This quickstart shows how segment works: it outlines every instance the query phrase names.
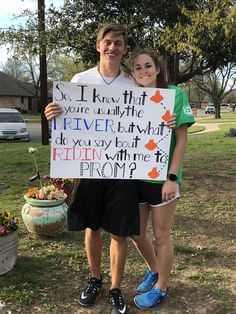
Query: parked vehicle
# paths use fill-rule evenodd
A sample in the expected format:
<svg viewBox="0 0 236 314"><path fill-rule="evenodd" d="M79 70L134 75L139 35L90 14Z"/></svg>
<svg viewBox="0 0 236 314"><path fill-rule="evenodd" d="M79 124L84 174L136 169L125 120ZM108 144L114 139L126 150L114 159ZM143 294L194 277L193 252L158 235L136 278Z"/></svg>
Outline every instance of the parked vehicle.
<svg viewBox="0 0 236 314"><path fill-rule="evenodd" d="M16 140L29 141L29 132L24 119L19 111L15 109L1 108L0 109L0 140Z"/></svg>
<svg viewBox="0 0 236 314"><path fill-rule="evenodd" d="M205 113L208 114L215 114L215 107L213 103L208 103L208 104L205 109Z"/></svg>

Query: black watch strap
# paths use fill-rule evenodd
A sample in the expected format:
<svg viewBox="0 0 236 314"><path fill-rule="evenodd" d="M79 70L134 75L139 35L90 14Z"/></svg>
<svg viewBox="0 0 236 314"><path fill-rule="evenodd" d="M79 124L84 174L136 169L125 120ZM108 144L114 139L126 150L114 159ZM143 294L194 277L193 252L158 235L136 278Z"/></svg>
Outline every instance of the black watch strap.
<svg viewBox="0 0 236 314"><path fill-rule="evenodd" d="M169 173L171 174L168 174L167 178L171 181L177 181L177 176L175 174Z"/></svg>

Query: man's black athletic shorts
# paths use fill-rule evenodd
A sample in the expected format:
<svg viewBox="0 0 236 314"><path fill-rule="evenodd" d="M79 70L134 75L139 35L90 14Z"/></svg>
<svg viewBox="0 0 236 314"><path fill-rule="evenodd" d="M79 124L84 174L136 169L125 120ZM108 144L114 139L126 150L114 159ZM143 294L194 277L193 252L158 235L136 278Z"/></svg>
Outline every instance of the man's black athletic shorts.
<svg viewBox="0 0 236 314"><path fill-rule="evenodd" d="M137 185L137 181L133 180L107 179L81 179L80 181L76 180L68 212L68 230L73 231L84 230L85 228L89 228L95 231L101 228L110 233L119 236L124 236L139 235L140 231L139 212L138 206Z"/></svg>

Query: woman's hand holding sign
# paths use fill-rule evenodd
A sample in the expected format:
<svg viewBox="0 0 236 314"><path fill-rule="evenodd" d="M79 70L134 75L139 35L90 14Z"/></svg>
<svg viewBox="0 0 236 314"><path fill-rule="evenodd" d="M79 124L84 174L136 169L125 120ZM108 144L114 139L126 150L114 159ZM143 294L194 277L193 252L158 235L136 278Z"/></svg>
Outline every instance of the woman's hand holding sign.
<svg viewBox="0 0 236 314"><path fill-rule="evenodd" d="M169 118L167 122L167 127L173 130L174 129L176 128L176 114L174 113L172 113Z"/></svg>

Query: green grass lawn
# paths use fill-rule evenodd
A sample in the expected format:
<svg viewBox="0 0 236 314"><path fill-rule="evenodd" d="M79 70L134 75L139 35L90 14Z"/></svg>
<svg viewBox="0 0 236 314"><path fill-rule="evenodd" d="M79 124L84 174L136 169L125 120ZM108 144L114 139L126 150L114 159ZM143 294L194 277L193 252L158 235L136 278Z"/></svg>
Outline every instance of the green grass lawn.
<svg viewBox="0 0 236 314"><path fill-rule="evenodd" d="M174 313L235 314L235 275L233 269L235 269L235 223L236 213L235 209L236 199L235 187L236 183L236 138L224 136L232 125L224 123L218 132L191 135L189 142L184 164L184 181L182 187L182 196L178 204L173 226L172 236L175 249L175 262L169 283L169 295L166 301L145 313ZM0 313L45 313L49 314L78 313L88 314L93 313L110 313L110 308L107 293L110 281L109 270L109 236L104 232L102 268L104 284L97 304L91 308L81 308L78 302L78 296L86 281L88 272L86 256L84 248L84 232L67 232L54 238L37 237L27 232L25 225L20 223L20 241L18 262L13 270L0 277L0 303L4 301L6 305ZM1 171L0 190L0 210L11 210L16 216L21 217L21 209L24 203L23 196L31 184L28 179L35 174L34 162L28 151L29 146L38 147L37 157L41 174L49 174L49 146L43 146L38 143L0 143L0 167ZM137 314L144 313L133 305L133 298L136 286L147 268L129 240L128 255L122 288L125 298L129 305L130 313ZM150 238L154 241L153 235L149 227Z"/></svg>
<svg viewBox="0 0 236 314"><path fill-rule="evenodd" d="M29 113L25 113L24 115L23 113L23 116L25 120L29 120L31 122L40 122L41 120L41 115L40 113L34 114Z"/></svg>
<svg viewBox="0 0 236 314"><path fill-rule="evenodd" d="M202 131L205 129L203 126L196 126L195 125L191 126L188 130L188 134L190 134Z"/></svg>

